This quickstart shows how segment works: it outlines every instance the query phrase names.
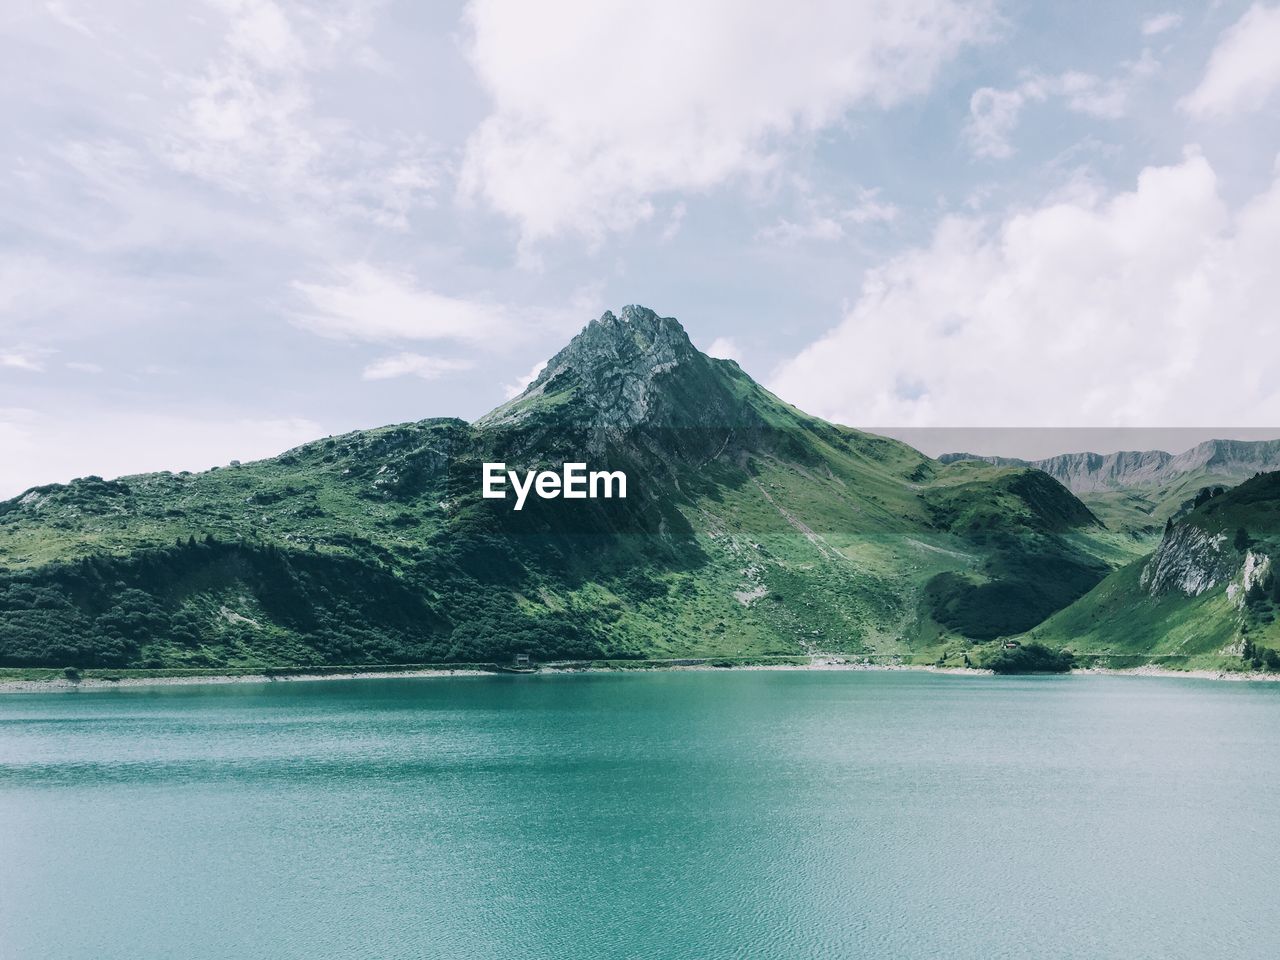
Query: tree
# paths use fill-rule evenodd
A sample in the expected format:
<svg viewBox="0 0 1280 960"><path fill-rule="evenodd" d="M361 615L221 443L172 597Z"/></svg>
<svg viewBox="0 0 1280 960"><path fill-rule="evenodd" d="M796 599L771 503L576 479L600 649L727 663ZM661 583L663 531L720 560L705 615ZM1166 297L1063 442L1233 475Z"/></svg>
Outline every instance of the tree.
<svg viewBox="0 0 1280 960"><path fill-rule="evenodd" d="M1246 529L1242 527L1237 529L1234 539L1234 548L1239 552L1243 552L1247 550L1251 541L1248 533Z"/></svg>
<svg viewBox="0 0 1280 960"><path fill-rule="evenodd" d="M1039 672L1060 673L1069 671L1074 664L1073 654L1067 650L1054 650L1036 642L1030 642L1011 649L1005 648L1000 649L986 659L985 666L998 674L1034 673Z"/></svg>

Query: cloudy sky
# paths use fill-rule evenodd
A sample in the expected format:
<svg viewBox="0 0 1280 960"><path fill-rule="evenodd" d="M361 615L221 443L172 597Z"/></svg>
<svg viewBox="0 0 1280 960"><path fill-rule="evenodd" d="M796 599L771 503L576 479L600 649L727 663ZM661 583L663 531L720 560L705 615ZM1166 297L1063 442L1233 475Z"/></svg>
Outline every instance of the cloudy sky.
<svg viewBox="0 0 1280 960"><path fill-rule="evenodd" d="M319 435L443 414L473 418L500 402L589 318L634 301L681 319L699 346L738 362L786 399L837 422L876 427L1259 427L1280 425L1280 165L1280 5L968 0L543 0L291 2L287 0L6 0L0 21L0 496L75 475L203 466L266 455Z"/></svg>

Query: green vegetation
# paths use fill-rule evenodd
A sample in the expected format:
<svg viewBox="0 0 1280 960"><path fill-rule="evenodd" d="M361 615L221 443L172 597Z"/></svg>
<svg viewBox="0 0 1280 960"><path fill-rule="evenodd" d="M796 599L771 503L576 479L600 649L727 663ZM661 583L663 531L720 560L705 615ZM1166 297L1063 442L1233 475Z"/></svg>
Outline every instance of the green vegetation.
<svg viewBox="0 0 1280 960"><path fill-rule="evenodd" d="M983 666L998 674L1053 673L1066 673L1074 666L1074 657L1069 651L1052 649L1042 644L1031 642L1021 645L1003 647L983 660Z"/></svg>
<svg viewBox="0 0 1280 960"><path fill-rule="evenodd" d="M0 667L83 670L290 671L347 664L502 663L523 652L539 660L632 662L693 657L737 662L829 652L917 663L975 663L991 640L1035 629L1150 547L1147 542L1108 528L1058 482L1035 470L970 462L941 465L903 444L811 418L763 390L735 364L698 354L676 322L630 308L594 322L554 359L526 393L473 424L451 419L425 420L318 440L267 460L194 474L162 473L39 487L0 505ZM548 468L581 460L627 472L631 496L613 501L531 501L522 512L480 496L481 462L503 460L512 469ZM1266 527L1249 519L1250 537Z"/></svg>
<svg viewBox="0 0 1280 960"><path fill-rule="evenodd" d="M1280 652L1273 648L1263 646L1247 638L1242 645L1241 660L1253 670L1280 671Z"/></svg>

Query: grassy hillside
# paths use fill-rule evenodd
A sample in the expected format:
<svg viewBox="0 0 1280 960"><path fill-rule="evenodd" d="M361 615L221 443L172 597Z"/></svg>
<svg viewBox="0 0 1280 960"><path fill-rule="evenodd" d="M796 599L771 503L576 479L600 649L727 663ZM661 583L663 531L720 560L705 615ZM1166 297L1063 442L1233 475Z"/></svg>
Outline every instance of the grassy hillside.
<svg viewBox="0 0 1280 960"><path fill-rule="evenodd" d="M1239 668L1280 667L1280 655L1270 656L1267 651L1280 650L1280 627L1276 621L1280 600L1280 579L1275 574L1275 560L1280 554L1280 473L1262 474L1207 500L1170 526L1153 553L1114 572L1088 594L1031 631L1029 638L1052 645L1069 646L1082 660L1120 667L1153 660L1175 667Z"/></svg>
<svg viewBox="0 0 1280 960"><path fill-rule="evenodd" d="M1198 468L1155 485L1113 490L1086 492L1078 495L1110 529L1132 532L1137 537L1158 537L1166 521L1182 516L1194 509L1195 498L1204 491L1217 488L1230 489L1252 475L1210 466Z"/></svg>
<svg viewBox="0 0 1280 960"><path fill-rule="evenodd" d="M957 662L978 642L1027 630L1084 593L1137 551L1132 538L1106 530L1080 501L1042 472L972 463L939 464L903 444L811 418L767 393L734 364L697 353L676 322L630 307L592 322L519 397L476 422L426 420L315 441L272 459L195 474L162 473L41 487L0 505L0 666L202 669L334 664L481 662L529 652L538 659L788 655L821 652ZM630 495L624 500L531 500L524 510L480 497L481 463L502 460L514 469L557 466L567 459L627 471Z"/></svg>

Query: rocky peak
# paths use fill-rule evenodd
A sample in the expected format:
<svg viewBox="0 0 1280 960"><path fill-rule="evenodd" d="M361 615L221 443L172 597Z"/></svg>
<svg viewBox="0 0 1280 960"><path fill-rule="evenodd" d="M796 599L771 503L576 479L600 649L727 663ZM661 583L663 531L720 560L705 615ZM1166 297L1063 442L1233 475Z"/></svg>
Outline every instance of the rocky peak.
<svg viewBox="0 0 1280 960"><path fill-rule="evenodd" d="M581 425L616 433L647 423L665 426L688 425L700 412L723 409L728 398L711 360L696 350L679 322L642 306L628 305L616 315L610 310L591 322L545 365L541 372L521 395L482 418L478 425L487 426L517 423L555 405L560 414Z"/></svg>
<svg viewBox="0 0 1280 960"><path fill-rule="evenodd" d="M642 306L628 305L616 317L610 310L590 323L550 360L528 389L530 393L558 377L571 374L585 381L611 380L620 375L625 378L645 381L699 355L682 327L674 318L660 317L653 311Z"/></svg>

